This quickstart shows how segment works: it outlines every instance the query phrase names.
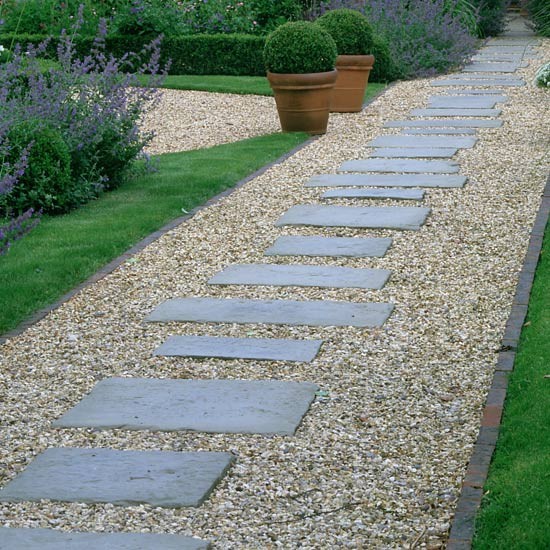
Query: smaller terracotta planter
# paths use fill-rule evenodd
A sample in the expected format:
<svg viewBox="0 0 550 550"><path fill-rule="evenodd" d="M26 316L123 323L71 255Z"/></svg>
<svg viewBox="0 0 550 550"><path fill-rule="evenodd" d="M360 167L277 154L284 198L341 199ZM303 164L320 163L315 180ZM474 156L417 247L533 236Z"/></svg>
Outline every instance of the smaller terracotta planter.
<svg viewBox="0 0 550 550"><path fill-rule="evenodd" d="M362 109L364 94L368 83L369 75L374 63L375 59L373 55L339 55L336 62L336 66L338 73L331 104L330 112L358 112Z"/></svg>
<svg viewBox="0 0 550 550"><path fill-rule="evenodd" d="M327 128L332 94L337 75L337 70L327 72L300 74L293 74L267 73L267 77L274 92L277 108L283 132L306 132L310 134L325 134Z"/></svg>

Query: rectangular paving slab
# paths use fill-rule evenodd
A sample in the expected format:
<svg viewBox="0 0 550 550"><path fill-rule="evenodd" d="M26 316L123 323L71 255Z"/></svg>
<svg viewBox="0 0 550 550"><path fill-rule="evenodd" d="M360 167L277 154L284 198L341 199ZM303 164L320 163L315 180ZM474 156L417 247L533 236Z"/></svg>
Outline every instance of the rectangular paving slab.
<svg viewBox="0 0 550 550"><path fill-rule="evenodd" d="M433 96L429 98L428 106L431 108L458 109L467 109L471 110L486 109L492 109L499 100L502 101L506 100L505 96L487 95L466 95L452 96L444 95L442 96Z"/></svg>
<svg viewBox="0 0 550 550"><path fill-rule="evenodd" d="M370 147L400 147L423 148L472 148L478 140L474 137L459 137L455 136L443 137L434 137L426 136L414 137L398 135L387 135L385 136L379 136L366 145Z"/></svg>
<svg viewBox="0 0 550 550"><path fill-rule="evenodd" d="M501 109L461 108L427 108L425 109L413 109L411 112L411 116L420 117L493 117L493 118L498 116L502 113Z"/></svg>
<svg viewBox="0 0 550 550"><path fill-rule="evenodd" d="M0 549L5 550L155 550L207 550L211 548L210 543L195 538L178 535L141 533L114 533L92 532L65 532L53 529L11 528L0 528Z"/></svg>
<svg viewBox="0 0 550 550"><path fill-rule="evenodd" d="M384 124L384 127L390 128L401 127L414 127L418 128L441 127L456 127L479 128L496 128L501 127L503 123L501 120L489 119L431 119L429 120L401 120L389 121Z"/></svg>
<svg viewBox="0 0 550 550"><path fill-rule="evenodd" d="M381 289L387 281L391 272L387 270L333 266L270 264L234 264L227 267L209 280L207 284L234 285L254 285L283 286L315 287L326 288L348 288Z"/></svg>
<svg viewBox="0 0 550 550"><path fill-rule="evenodd" d="M282 236L277 238L273 245L265 251L264 255L271 256L299 256L322 257L383 257L392 243L392 238L373 238L305 236Z"/></svg>
<svg viewBox="0 0 550 550"><path fill-rule="evenodd" d="M181 298L169 300L156 307L145 321L152 322L184 321L191 322L242 323L240 324L257 323L297 326L303 325L314 326L339 326L378 327L383 325L393 310L393 305L388 303L356 303L324 300L320 301L266 300L198 298Z"/></svg>
<svg viewBox="0 0 550 550"><path fill-rule="evenodd" d="M349 186L364 187L378 186L381 187L403 187L450 188L463 187L467 180L466 176L457 175L435 174L376 174L325 174L312 177L305 185L307 187L345 187Z"/></svg>
<svg viewBox="0 0 550 550"><path fill-rule="evenodd" d="M448 79L430 82L430 85L434 87L468 86L477 86L500 87L519 87L525 85L525 81L518 79L507 79L503 78L495 79L483 79L479 78L474 78Z"/></svg>
<svg viewBox="0 0 550 550"><path fill-rule="evenodd" d="M476 135L476 129L472 128L404 128L401 133L405 135Z"/></svg>
<svg viewBox="0 0 550 550"><path fill-rule="evenodd" d="M347 161L340 166L338 171L361 172L383 172L406 173L456 173L460 170L458 163L451 161L443 161L425 160L394 158L390 159L376 158ZM413 137L411 136L398 136L401 137Z"/></svg>
<svg viewBox="0 0 550 550"><path fill-rule="evenodd" d="M464 67L463 72L466 73L482 72L489 73L514 73L518 68L526 66L526 64L522 63L490 62L474 62Z"/></svg>
<svg viewBox="0 0 550 550"><path fill-rule="evenodd" d="M370 154L371 157L390 158L450 158L456 154L458 150L457 148L425 148L421 147L415 148L411 147L407 148L399 147L387 147L385 148L374 148Z"/></svg>
<svg viewBox="0 0 550 550"><path fill-rule="evenodd" d="M506 96L502 95L502 90L486 88L476 89L478 88L471 88L467 89L458 89L449 91L449 95L468 95L466 96L477 95L492 95L505 98L506 100ZM446 97L447 95L440 97Z"/></svg>
<svg viewBox="0 0 550 550"><path fill-rule="evenodd" d="M59 427L88 427L96 429L114 429L164 431L197 431L209 433L237 433L293 435L319 389L317 385L307 382L300 382L269 380L190 380L168 379L111 378L99 381L92 391L75 406L52 425Z"/></svg>
<svg viewBox="0 0 550 550"><path fill-rule="evenodd" d="M425 192L420 189L414 189L335 189L324 192L321 198L324 199L343 198L362 199L381 199L404 200L414 200L418 201L423 200Z"/></svg>
<svg viewBox="0 0 550 550"><path fill-rule="evenodd" d="M309 362L315 358L322 344L323 340L303 340L256 338L240 338L201 336L172 336L154 351L155 356L205 357L212 358L265 360L274 361Z"/></svg>
<svg viewBox="0 0 550 550"><path fill-rule="evenodd" d="M110 503L114 505L131 506L146 504L153 506L176 508L201 505L206 499L234 461L232 453L210 452L133 451L122 451L105 448L49 448L38 456L15 478L0 491L0 501L5 502L39 501L43 499L66 502L99 503Z"/></svg>
<svg viewBox="0 0 550 550"><path fill-rule="evenodd" d="M384 229L418 230L424 223L430 211L428 207L361 207L326 205L297 205L292 207L276 222L276 226L294 225L303 226L371 228Z"/></svg>

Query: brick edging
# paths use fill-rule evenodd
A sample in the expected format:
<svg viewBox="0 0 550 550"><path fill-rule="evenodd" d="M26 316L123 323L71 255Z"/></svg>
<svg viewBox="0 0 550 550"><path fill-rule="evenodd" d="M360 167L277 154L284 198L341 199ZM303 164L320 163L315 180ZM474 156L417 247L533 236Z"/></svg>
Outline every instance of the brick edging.
<svg viewBox="0 0 550 550"><path fill-rule="evenodd" d="M539 258L542 248L545 229L550 216L550 176L549 174L542 196L541 204L532 229L528 247L518 281L516 291L500 348L492 382L483 412L479 434L470 459L453 519L447 544L447 550L466 550L471 548L474 535L475 519L480 507L492 457L497 443L508 383L508 375L513 369L521 332L527 314L529 299Z"/></svg>
<svg viewBox="0 0 550 550"><path fill-rule="evenodd" d="M274 166L280 164L316 140L321 136L314 135L273 161L267 164L241 180L235 185L221 192L202 204L192 209L189 213L172 220L156 231L144 238L121 255L117 257L101 268L87 279L62 296L55 302L37 311L10 331L0 335L0 346L4 344L8 339L20 335L31 326L43 319L50 313L68 301L82 290L95 283L114 271L118 267L168 232L190 219L198 212L218 202L252 180L261 175ZM365 102L362 107L363 110L396 83L390 83L377 94Z"/></svg>

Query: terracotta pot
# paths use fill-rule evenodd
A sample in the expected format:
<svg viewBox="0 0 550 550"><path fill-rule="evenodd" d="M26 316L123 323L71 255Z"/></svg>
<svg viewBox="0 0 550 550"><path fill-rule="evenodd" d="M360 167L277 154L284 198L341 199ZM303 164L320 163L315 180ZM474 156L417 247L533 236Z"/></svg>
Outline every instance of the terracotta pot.
<svg viewBox="0 0 550 550"><path fill-rule="evenodd" d="M375 59L373 55L338 55L336 65L338 75L331 103L331 112L359 112L362 108L364 95L368 82L369 75Z"/></svg>
<svg viewBox="0 0 550 550"><path fill-rule="evenodd" d="M306 132L312 134L325 134L327 127L332 93L337 75L337 70L327 72L300 74L293 74L267 73L267 77L274 92L277 108L283 132Z"/></svg>

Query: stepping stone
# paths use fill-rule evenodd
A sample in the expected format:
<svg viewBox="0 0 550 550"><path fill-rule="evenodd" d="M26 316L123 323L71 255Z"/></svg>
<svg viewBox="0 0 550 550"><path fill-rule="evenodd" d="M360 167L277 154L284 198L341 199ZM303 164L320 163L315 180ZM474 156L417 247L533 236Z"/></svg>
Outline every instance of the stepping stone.
<svg viewBox="0 0 550 550"><path fill-rule="evenodd" d="M450 97L450 95L472 96L473 95L494 96L503 97L502 102L508 97L503 95L501 90L484 88L480 89L472 88L470 89L463 90L459 89L453 90L446 95L438 96L439 97Z"/></svg>
<svg viewBox="0 0 550 550"><path fill-rule="evenodd" d="M277 255L284 256L341 257L383 257L392 243L392 239L388 238L357 238L335 237L305 236L280 236L271 247L266 250L264 254L268 256L273 256Z"/></svg>
<svg viewBox="0 0 550 550"><path fill-rule="evenodd" d="M528 66L524 63L514 63L494 62L490 63L480 62L475 62L463 68L463 73L483 72L494 73L492 72L503 73L514 73L518 68Z"/></svg>
<svg viewBox="0 0 550 550"><path fill-rule="evenodd" d="M404 128L401 133L405 135L475 135L477 131L473 128Z"/></svg>
<svg viewBox="0 0 550 550"><path fill-rule="evenodd" d="M430 212L430 208L420 207L363 207L312 205L298 205L292 207L276 222L276 226L294 225L303 226L332 227L343 227L408 230L418 230L425 221Z"/></svg>
<svg viewBox="0 0 550 550"><path fill-rule="evenodd" d="M458 188L463 187L467 180L466 176L454 175L424 174L325 174L312 177L305 185L307 187L343 187L352 186L363 187L367 186L392 187Z"/></svg>
<svg viewBox="0 0 550 550"><path fill-rule="evenodd" d="M426 147L431 148L470 148L474 146L478 138L470 137L453 137L455 136L441 138L435 137L415 137L396 135L379 136L367 144L368 147L403 147L422 148Z"/></svg>
<svg viewBox="0 0 550 550"><path fill-rule="evenodd" d="M457 148L414 148L386 147L387 148L374 148L370 154L371 157L390 158L450 158L456 154L458 150Z"/></svg>
<svg viewBox="0 0 550 550"><path fill-rule="evenodd" d="M372 159L358 160L348 161L342 164L338 171L373 172L419 173L456 173L460 170L457 162L447 161L419 160L413 159L382 159L374 158ZM403 138L409 136L399 136Z"/></svg>
<svg viewBox="0 0 550 550"><path fill-rule="evenodd" d="M393 305L388 303L354 303L323 300L317 301L267 300L198 298L171 299L157 306L145 321L152 322L184 321L191 322L240 323L259 323L294 326L338 326L379 327L383 325L393 310Z"/></svg>
<svg viewBox="0 0 550 550"><path fill-rule="evenodd" d="M425 109L413 109L411 112L411 116L420 117L477 117L475 116L484 117L497 117L502 113L501 109L462 108L429 108Z"/></svg>
<svg viewBox="0 0 550 550"><path fill-rule="evenodd" d="M317 385L307 382L292 382L272 380L189 380L169 379L109 378L98 382L91 393L52 425L63 428L86 427L97 429L112 429L166 431L197 431L209 433L236 433L293 435L319 389ZM198 468L201 461L195 460Z"/></svg>
<svg viewBox="0 0 550 550"><path fill-rule="evenodd" d="M188 506L198 506L203 503L234 461L233 455L229 453L211 452L123 451L104 448L49 448L34 459L24 471L0 490L0 501L5 502L39 501L43 499L66 502L95 503L110 503L114 505L131 506L146 504L153 506L176 508Z"/></svg>
<svg viewBox="0 0 550 550"><path fill-rule="evenodd" d="M533 48L528 45L516 45L512 44L508 45L503 44L495 45L491 44L485 46L482 51L486 53L496 52L501 53L516 53L520 54L531 53L538 53Z"/></svg>
<svg viewBox="0 0 550 550"><path fill-rule="evenodd" d="M339 198L370 199L382 199L405 200L423 200L425 192L419 189L337 189L327 191L320 197L324 199Z"/></svg>
<svg viewBox="0 0 550 550"><path fill-rule="evenodd" d="M0 528L0 549L13 550L128 550L207 550L211 547L210 543L191 537L166 534L132 533L66 532L52 529L12 528Z"/></svg>
<svg viewBox="0 0 550 550"><path fill-rule="evenodd" d="M461 127L474 128L496 128L501 127L503 123L501 120L483 119L470 119L466 120L456 119L431 119L429 120L399 120L386 122L383 126L387 128L406 127L411 127L422 128L431 127L435 128L446 127L453 127L457 128Z"/></svg>
<svg viewBox="0 0 550 550"><path fill-rule="evenodd" d="M469 79L450 79L435 81L433 81L429 84L434 87L470 86L479 86L502 87L514 87L525 86L525 81L519 79L515 80L502 78L498 79L491 79L471 78Z"/></svg>
<svg viewBox="0 0 550 550"><path fill-rule="evenodd" d="M202 357L232 359L245 359L279 361L310 362L315 358L323 341L319 340L302 340L255 338L241 338L198 336L172 336L154 351L154 356Z"/></svg>
<svg viewBox="0 0 550 550"><path fill-rule="evenodd" d="M304 287L382 289L390 275L391 271L380 269L354 268L335 266L269 264L236 264L227 267L209 280L207 284L216 285L295 286Z"/></svg>
<svg viewBox="0 0 550 550"><path fill-rule="evenodd" d="M489 96L473 95L470 96L464 95L462 96L432 96L429 100L428 106L431 108L446 109L467 109L473 111L487 109L492 109L497 102L499 102L499 97L504 101L506 96L501 96L487 95Z"/></svg>

